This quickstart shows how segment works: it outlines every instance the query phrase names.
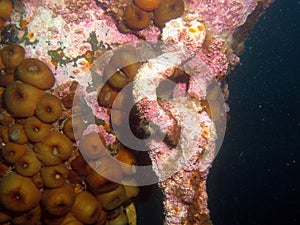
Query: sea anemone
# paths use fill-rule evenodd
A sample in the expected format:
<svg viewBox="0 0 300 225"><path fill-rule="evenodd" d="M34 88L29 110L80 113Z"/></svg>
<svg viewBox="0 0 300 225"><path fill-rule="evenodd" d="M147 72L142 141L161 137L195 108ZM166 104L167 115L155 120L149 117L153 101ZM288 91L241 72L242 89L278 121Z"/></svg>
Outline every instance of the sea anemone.
<svg viewBox="0 0 300 225"><path fill-rule="evenodd" d="M88 192L87 191L83 191L78 194L77 195L74 203L71 210L75 217L84 224L94 224L97 220L101 212L102 208L98 200L92 195Z"/></svg>
<svg viewBox="0 0 300 225"><path fill-rule="evenodd" d="M62 107L61 100L56 97L56 96L49 94L45 94L36 107L36 116L42 121L48 123L52 123L59 119L59 118L62 114Z"/></svg>
<svg viewBox="0 0 300 225"><path fill-rule="evenodd" d="M115 51L109 62L108 66L113 68L114 70L118 71L122 71L129 81L132 81L133 78L136 74L141 64L136 56L138 53L135 49L130 47L126 47L126 48L119 50Z"/></svg>
<svg viewBox="0 0 300 225"><path fill-rule="evenodd" d="M93 173L93 170L86 161L81 155L79 155L74 159L72 160L71 165L72 169L80 176L88 176L88 175Z"/></svg>
<svg viewBox="0 0 300 225"><path fill-rule="evenodd" d="M64 122L63 127L63 131L66 136L72 141L74 141L80 138L82 135L85 128L85 125L81 117L77 116L73 116L75 117L69 118Z"/></svg>
<svg viewBox="0 0 300 225"><path fill-rule="evenodd" d="M1 70L0 73L0 86L2 87L6 87L14 81L15 81L15 79L14 72L10 70Z"/></svg>
<svg viewBox="0 0 300 225"><path fill-rule="evenodd" d="M10 141L11 141L17 144L24 144L28 143L28 139L26 135L24 130L24 126L20 124L14 124L10 126L9 125L8 134Z"/></svg>
<svg viewBox="0 0 300 225"><path fill-rule="evenodd" d="M95 160L99 158L104 155L107 151L105 147L105 141L101 134L99 134L95 132L92 132L84 136L80 139L79 148L80 151L82 155L88 159L93 160Z"/></svg>
<svg viewBox="0 0 300 225"><path fill-rule="evenodd" d="M71 109L72 108L74 104L74 99L76 102L75 94L73 93L69 93L62 98L62 102L63 106L67 109Z"/></svg>
<svg viewBox="0 0 300 225"><path fill-rule="evenodd" d="M10 18L10 14L11 14L13 8L13 4L11 0L0 0L0 19L4 20L8 20Z"/></svg>
<svg viewBox="0 0 300 225"><path fill-rule="evenodd" d="M141 30L147 28L151 23L151 17L149 13L139 8L133 4L130 5L126 7L124 14L125 22L125 23L128 28L135 30Z"/></svg>
<svg viewBox="0 0 300 225"><path fill-rule="evenodd" d="M8 68L16 68L23 60L25 56L25 50L22 46L15 44L10 44L12 45L8 45L2 48L1 52L1 56L3 64ZM1 7L1 3L2 1L0 0L0 7ZM1 13L1 9L0 10L0 15Z"/></svg>
<svg viewBox="0 0 300 225"><path fill-rule="evenodd" d="M69 212L74 202L75 198L75 193L74 188L71 184L65 183L64 185L58 188L52 189L47 189L43 191L42 195L42 199L41 201L45 211L49 214L53 216L60 216L64 215Z"/></svg>
<svg viewBox="0 0 300 225"><path fill-rule="evenodd" d="M40 162L35 155L30 149L29 151L28 151L14 163L15 171L19 174L23 176L33 176L39 172L41 168L41 164Z"/></svg>
<svg viewBox="0 0 300 225"><path fill-rule="evenodd" d="M104 193L96 196L96 197L100 202L103 208L107 210L112 210L116 208L121 205L124 201L126 196L125 193L125 189L123 185L119 185L117 188L109 192Z"/></svg>
<svg viewBox="0 0 300 225"><path fill-rule="evenodd" d="M162 0L134 0L134 3L140 8L146 11L152 11L157 8L160 4Z"/></svg>
<svg viewBox="0 0 300 225"><path fill-rule="evenodd" d="M0 139L2 144L4 143L8 143L9 141L8 130L8 126L0 126Z"/></svg>
<svg viewBox="0 0 300 225"><path fill-rule="evenodd" d="M22 157L29 148L28 145L22 145L11 142L9 142L5 144L2 151L2 154L5 161L11 164L18 160L18 159Z"/></svg>
<svg viewBox="0 0 300 225"><path fill-rule="evenodd" d="M48 188L57 188L63 185L66 181L68 175L68 171L65 165L63 164L59 164L59 165L47 167L43 167L41 170L41 177L44 185Z"/></svg>
<svg viewBox="0 0 300 225"><path fill-rule="evenodd" d="M110 191L116 187L118 185L115 183L120 183L122 179L122 172L120 167L116 160L111 158L112 157L103 157L98 160L99 166L94 172L88 175L85 181L87 186L88 190L94 194L99 194L105 192Z"/></svg>
<svg viewBox="0 0 300 225"><path fill-rule="evenodd" d="M37 59L33 58L27 58L22 61L17 68L16 73L16 78L24 82L31 85L41 89L47 89L51 88L54 84L55 82L55 78L52 72L47 65L43 62Z"/></svg>
<svg viewBox="0 0 300 225"><path fill-rule="evenodd" d="M36 225L39 221L41 218L41 208L38 204L36 207L29 211L24 213L25 214L18 215L11 220L11 223L14 225Z"/></svg>
<svg viewBox="0 0 300 225"><path fill-rule="evenodd" d="M126 197L125 198L125 202L127 202L127 203L131 201L132 201L133 198L138 196L139 192L139 190L138 186L124 185ZM130 183L134 183L136 182L132 179L131 178Z"/></svg>
<svg viewBox="0 0 300 225"><path fill-rule="evenodd" d="M122 213L117 216L117 217L110 220L108 220L107 225L127 225L128 223L128 219L127 215L123 212Z"/></svg>
<svg viewBox="0 0 300 225"><path fill-rule="evenodd" d="M38 158L44 165L49 166L56 165L61 163L66 160L71 156L73 149L73 145L71 141L63 134L57 131L51 131L47 138L41 142L38 142L33 145L33 149Z"/></svg>
<svg viewBox="0 0 300 225"><path fill-rule="evenodd" d="M112 107L113 104L115 99L118 94L118 92L114 90L108 85L103 85L98 96L98 104L101 106L108 107Z"/></svg>
<svg viewBox="0 0 300 225"><path fill-rule="evenodd" d="M24 129L26 135L31 142L38 142L43 140L44 139L49 135L51 127L52 127L51 125L43 122L36 117L34 116L30 117L29 117L25 120Z"/></svg>
<svg viewBox="0 0 300 225"><path fill-rule="evenodd" d="M5 90L4 99L7 110L14 116L17 117L26 117L33 116L35 112L36 107L45 93L41 90L33 86L24 83L19 81L14 81L13 83L9 84Z"/></svg>
<svg viewBox="0 0 300 225"><path fill-rule="evenodd" d="M136 165L136 160L134 156L130 150L125 148L126 147L121 146L116 157L120 162L123 162L120 165L122 170L124 174L129 175L131 175L135 173L134 167L132 166Z"/></svg>
<svg viewBox="0 0 300 225"><path fill-rule="evenodd" d="M32 179L17 174L13 172L3 177L0 182L0 204L7 209L13 212L23 212L28 211L32 209L37 206L41 198L41 194L34 184L31 180Z"/></svg>
<svg viewBox="0 0 300 225"><path fill-rule="evenodd" d="M60 225L85 225L82 223L75 217L73 215L70 211L64 218Z"/></svg>
<svg viewBox="0 0 300 225"><path fill-rule="evenodd" d="M38 189L41 189L44 185L43 181L40 175L41 174L37 174L35 175L31 178L33 183L35 184Z"/></svg>
<svg viewBox="0 0 300 225"><path fill-rule="evenodd" d="M13 124L15 121L11 114L6 111L7 110L1 109L0 112L0 125L4 125L5 126Z"/></svg>
<svg viewBox="0 0 300 225"><path fill-rule="evenodd" d="M184 4L183 0L163 0L157 9L154 10L154 22L158 27L162 28L166 25L164 24L172 19L173 19L181 17L184 11Z"/></svg>

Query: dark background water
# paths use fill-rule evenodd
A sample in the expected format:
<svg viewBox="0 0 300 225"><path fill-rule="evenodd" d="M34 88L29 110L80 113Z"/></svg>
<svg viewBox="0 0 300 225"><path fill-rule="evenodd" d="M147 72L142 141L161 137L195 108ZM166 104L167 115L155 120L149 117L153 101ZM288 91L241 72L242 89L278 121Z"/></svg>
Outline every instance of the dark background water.
<svg viewBox="0 0 300 225"><path fill-rule="evenodd" d="M246 49L241 58L242 65L238 66L230 76L229 86L230 90L230 98L231 118L222 148L214 162L208 180L209 206L214 225L293 225L300 224L300 101L300 1L294 0L277 0L271 6L255 27L246 43Z"/></svg>

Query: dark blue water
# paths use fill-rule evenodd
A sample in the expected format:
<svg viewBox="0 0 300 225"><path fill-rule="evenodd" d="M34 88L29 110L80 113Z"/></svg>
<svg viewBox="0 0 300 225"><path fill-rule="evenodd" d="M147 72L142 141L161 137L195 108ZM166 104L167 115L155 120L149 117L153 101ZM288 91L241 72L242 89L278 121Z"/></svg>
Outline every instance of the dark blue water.
<svg viewBox="0 0 300 225"><path fill-rule="evenodd" d="M260 20L251 33L250 37L246 42L246 50L241 58L242 65L237 67L230 77L230 97L231 117L225 139L222 148L214 162L208 181L209 205L214 225L293 225L300 224L300 89L300 1L294 0L277 0Z"/></svg>

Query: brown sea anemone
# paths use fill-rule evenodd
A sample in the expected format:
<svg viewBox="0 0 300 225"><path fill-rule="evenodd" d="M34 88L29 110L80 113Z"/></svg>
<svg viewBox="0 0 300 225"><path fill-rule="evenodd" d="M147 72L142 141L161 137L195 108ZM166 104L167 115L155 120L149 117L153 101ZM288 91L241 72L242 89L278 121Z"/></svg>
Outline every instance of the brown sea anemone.
<svg viewBox="0 0 300 225"><path fill-rule="evenodd" d="M163 28L167 22L173 19L181 17L184 11L184 1L182 0L163 0L157 9L154 10L154 22L158 27Z"/></svg>
<svg viewBox="0 0 300 225"><path fill-rule="evenodd" d="M92 132L84 136L80 139L79 148L80 151L82 155L86 158L90 160L96 160L108 152L105 151L107 151L105 147L105 141L101 134L99 134L95 132Z"/></svg>
<svg viewBox="0 0 300 225"><path fill-rule="evenodd" d="M126 201L127 203L131 201L132 201L133 198L137 196L138 196L139 192L139 190L138 186L134 185L136 186L128 185L124 185L126 195L125 199L125 203ZM132 179L126 181L129 181L130 183L134 183L136 182Z"/></svg>
<svg viewBox="0 0 300 225"><path fill-rule="evenodd" d="M15 77L13 71L11 71L1 70L0 73L0 86L2 87L6 87L14 81L15 81Z"/></svg>
<svg viewBox="0 0 300 225"><path fill-rule="evenodd" d="M123 111L118 109L114 109L112 110L111 111L111 124L114 126L119 126L119 127L123 125L125 120L125 122L128 121L128 118L126 118L126 113Z"/></svg>
<svg viewBox="0 0 300 225"><path fill-rule="evenodd" d="M64 215L60 216L56 216L43 212L42 217L42 223L40 224L45 225L62 225L63 222L66 216ZM39 223L38 225L40 225Z"/></svg>
<svg viewBox="0 0 300 225"><path fill-rule="evenodd" d="M109 192L104 193L96 196L96 197L100 202L103 208L107 210L112 210L116 208L121 205L124 201L126 196L125 193L125 189L123 185L119 185L117 188Z"/></svg>
<svg viewBox="0 0 300 225"><path fill-rule="evenodd" d="M35 175L31 178L33 182L39 190L40 189L44 186L44 185L43 181L40 175L41 174L37 174Z"/></svg>
<svg viewBox="0 0 300 225"><path fill-rule="evenodd" d="M9 84L5 90L4 99L7 110L14 116L17 117L26 117L33 116L35 112L36 107L38 103L44 95L45 93L41 90L37 88L19 81L16 81L10 84Z"/></svg>
<svg viewBox="0 0 300 225"><path fill-rule="evenodd" d="M75 217L73 215L70 211L64 218L64 219L61 223L60 225L85 225L81 222Z"/></svg>
<svg viewBox="0 0 300 225"><path fill-rule="evenodd" d="M43 167L41 170L41 175L44 185L48 188L57 188L63 185L66 181L68 175L68 171L65 165L63 164L59 164L59 165L47 167Z"/></svg>
<svg viewBox="0 0 300 225"><path fill-rule="evenodd" d="M25 176L33 176L39 172L41 168L41 164L40 162L32 151L33 150L30 150L28 151L14 163L15 171L19 174Z"/></svg>
<svg viewBox="0 0 300 225"><path fill-rule="evenodd" d="M76 93L69 93L62 98L62 103L66 109L71 109L75 103L76 104L78 101L78 97L74 94Z"/></svg>
<svg viewBox="0 0 300 225"><path fill-rule="evenodd" d="M82 135L85 128L85 125L81 117L77 116L73 116L75 117L69 118L64 122L63 127L63 131L66 136L72 141L78 140Z"/></svg>
<svg viewBox="0 0 300 225"><path fill-rule="evenodd" d="M119 185L116 183L120 183L122 179L122 172L118 162L115 160L109 157L103 157L98 160L99 166L95 171L88 175L85 181L88 189L91 193L96 194L98 194L110 191L117 187Z"/></svg>
<svg viewBox="0 0 300 225"><path fill-rule="evenodd" d="M59 164L66 160L71 156L73 149L73 145L71 141L63 134L57 131L51 131L50 133L44 141L35 143L33 147L33 149L39 160L46 166L50 166Z"/></svg>
<svg viewBox="0 0 300 225"><path fill-rule="evenodd" d="M74 188L71 184L65 183L64 185L58 188L52 189L47 189L43 191L42 196L42 200L41 202L44 210L49 214L55 216L61 216L67 214L71 208L74 202L75 198L75 193Z"/></svg>
<svg viewBox="0 0 300 225"><path fill-rule="evenodd" d="M123 172L124 173L127 175L131 175L135 173L135 170L133 166L136 165L136 160L132 152L129 151L131 150L124 148L126 147L121 146L118 153L116 157L121 163L120 165Z"/></svg>
<svg viewBox="0 0 300 225"><path fill-rule="evenodd" d="M9 141L8 131L8 127L6 126L0 126L0 139L3 145L3 143L8 143Z"/></svg>
<svg viewBox="0 0 300 225"><path fill-rule="evenodd" d="M22 46L15 44L10 44L12 45L8 45L1 49L1 56L3 64L8 68L16 68L23 60L25 56L25 50ZM1 9L0 12L1 14ZM1 2L0 4L1 6Z"/></svg>
<svg viewBox="0 0 300 225"><path fill-rule="evenodd" d="M123 88L130 82L124 73L118 70L117 70L110 65L109 64L106 68L105 66L104 75L104 79L108 78L107 82L108 82L109 85L115 89L120 90Z"/></svg>
<svg viewBox="0 0 300 225"><path fill-rule="evenodd" d="M41 218L41 208L38 204L36 207L29 211L15 217L11 220L11 223L14 225L36 225L39 221Z"/></svg>
<svg viewBox="0 0 300 225"><path fill-rule="evenodd" d="M52 123L59 119L59 118L62 114L62 107L61 100L56 97L56 96L49 94L45 94L36 107L36 116L42 121L48 123Z"/></svg>
<svg viewBox="0 0 300 225"><path fill-rule="evenodd" d="M124 225L128 224L128 219L127 215L123 212L120 214L115 218L114 219L108 220L107 225Z"/></svg>
<svg viewBox="0 0 300 225"><path fill-rule="evenodd" d="M0 182L0 204L7 209L13 212L23 212L28 211L32 209L37 206L41 198L41 194L40 192L33 183L30 178L25 177L17 174L12 172L2 178Z"/></svg>
<svg viewBox="0 0 300 225"><path fill-rule="evenodd" d="M104 210L102 210L98 219L96 223L94 224L97 225L105 225L107 221L107 212Z"/></svg>
<svg viewBox="0 0 300 225"><path fill-rule="evenodd" d="M11 116L6 110L2 109L0 111L0 125L4 125L5 126L13 124L15 121L13 117L12 118L12 114Z"/></svg>
<svg viewBox="0 0 300 225"><path fill-rule="evenodd" d="M84 224L94 224L97 220L98 219L101 212L102 208L98 200L92 195L88 192L87 191L83 191L78 194L77 195L74 203L71 210L75 217Z"/></svg>
<svg viewBox="0 0 300 225"><path fill-rule="evenodd" d="M26 135L31 142L37 142L41 141L47 137L49 135L51 127L52 127L50 124L46 123L43 122L36 117L34 116L30 117L29 117L25 120L24 129Z"/></svg>
<svg viewBox="0 0 300 225"><path fill-rule="evenodd" d="M111 58L109 64L113 69L122 71L128 79L131 82L133 78L136 74L141 64L138 60L137 56L138 52L133 48L129 47L126 47L126 48L116 51Z"/></svg>
<svg viewBox="0 0 300 225"><path fill-rule="evenodd" d="M22 157L29 148L28 145L22 145L11 142L9 142L5 144L2 151L2 154L5 161L11 164L18 160L18 159Z"/></svg>
<svg viewBox="0 0 300 225"><path fill-rule="evenodd" d="M74 171L76 170L70 169L68 171L68 176L67 178L70 183L75 184L79 184L77 183L81 182L81 177Z"/></svg>
<svg viewBox="0 0 300 225"><path fill-rule="evenodd" d="M58 148L49 146L42 142L38 142L33 145L33 150L39 160L46 166L50 166L57 165L63 162L63 160L59 157L57 155L57 149Z"/></svg>
<svg viewBox="0 0 300 225"><path fill-rule="evenodd" d="M113 104L115 99L118 94L118 92L114 90L109 86L107 85L103 85L98 96L98 104L101 106L108 107L112 107Z"/></svg>
<svg viewBox="0 0 300 225"><path fill-rule="evenodd" d="M118 183L113 182L107 179L96 172L92 172L92 173L88 175L85 181L87 185L87 188L91 193L96 194L104 193L108 191L114 190L118 185Z"/></svg>
<svg viewBox="0 0 300 225"><path fill-rule="evenodd" d="M93 173L93 170L86 161L81 155L79 155L74 159L72 160L71 165L72 169L80 176L85 176L85 177Z"/></svg>
<svg viewBox="0 0 300 225"><path fill-rule="evenodd" d="M160 4L162 0L134 0L134 3L140 8L146 11L152 11L157 8Z"/></svg>
<svg viewBox="0 0 300 225"><path fill-rule="evenodd" d="M13 8L13 4L11 0L0 0L0 19L4 20L8 20L10 18L10 14L11 14Z"/></svg>
<svg viewBox="0 0 300 225"><path fill-rule="evenodd" d="M28 139L26 135L24 130L24 126L20 124L14 124L10 126L9 125L8 134L10 141L11 141L17 144L24 144L28 143Z"/></svg>
<svg viewBox="0 0 300 225"><path fill-rule="evenodd" d="M141 30L147 28L151 23L151 17L149 13L139 8L133 4L132 4L128 6L127 6L124 13L125 23L127 27L133 30Z"/></svg>
<svg viewBox="0 0 300 225"><path fill-rule="evenodd" d="M48 66L43 62L37 59L31 58L27 58L22 61L17 68L16 73L16 78L24 82L31 85L41 89L47 89L52 88L55 82L55 78L52 72Z"/></svg>

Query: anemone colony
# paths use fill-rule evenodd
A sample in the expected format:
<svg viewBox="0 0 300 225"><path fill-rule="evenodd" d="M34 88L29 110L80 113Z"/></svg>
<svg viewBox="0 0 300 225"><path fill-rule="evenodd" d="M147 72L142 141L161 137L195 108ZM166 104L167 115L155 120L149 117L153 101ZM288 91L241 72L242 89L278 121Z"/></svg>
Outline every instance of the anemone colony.
<svg viewBox="0 0 300 225"><path fill-rule="evenodd" d="M180 17L183 13L184 9L184 2L181 0L162 0L164 1L159 0L155 1L135 0L134 2L126 7L124 14L125 25L129 28L135 30L139 30L147 28L151 22L152 17L154 24L161 28L163 28L166 22L170 21L172 19ZM151 15L151 11L152 13L154 15Z"/></svg>
<svg viewBox="0 0 300 225"><path fill-rule="evenodd" d="M36 58L25 58L25 51L23 47L17 44L5 45L1 50L0 64L1 74L0 78L1 94L0 130L1 148L0 213L0 220L1 224L7 223L32 225L41 223L46 224L127 224L130 212L124 210L125 206L130 204L139 191L137 187L121 185L110 181L100 175L90 167L80 154L76 144L76 139L82 136L85 126L81 117L75 115L71 116L70 111L73 104L72 85L76 87L77 83L72 83L69 94L60 98L52 93L55 82L55 77L49 67L43 62ZM99 159L104 151L102 146L95 147L99 139L104 141L100 133L93 132L84 136L80 143L80 148L84 149L87 157L94 160ZM106 167L107 173L115 173L114 176L121 181L124 175L130 177L132 171L122 167L107 157L101 157L102 170ZM121 161L130 165L135 164L135 159L128 149L120 146L115 156ZM0 7L1 29L4 25L4 20L9 19L8 11L12 12L12 1L0 1ZM99 103L110 102L107 96L110 90L103 89L99 97ZM117 78L113 78L110 83L114 83ZM102 93L107 97L101 98Z"/></svg>
<svg viewBox="0 0 300 225"><path fill-rule="evenodd" d="M269 4L271 0L218 0L214 1L172 0L97 0L63 1L61 6L54 1L22 1L0 0L0 144L0 223L18 225L78 225L82 224L105 225L136 225L135 201L140 191L134 184L138 183L134 175L141 155L120 141L122 134L112 128L125 127L128 119L124 113L126 107L139 99L133 111L132 129L136 136L143 137L148 135L150 121L155 125L166 124L166 135L163 141L148 143L151 147L147 156L155 173L159 176L159 170L164 169L168 172L169 167L159 167L172 158L170 152L176 152L176 146L181 146L183 152L190 156L187 164L167 179L161 180L158 185L164 193L165 224L199 224L212 225L207 207L206 177L214 155L216 130L213 118L227 113L228 107L223 113L224 101L221 106L209 103L209 98L217 101L217 90L206 92L208 81L216 78L222 94L227 101L228 95L226 79L229 70L240 61L235 52L240 52L247 34L238 31L244 28L248 32ZM176 84L172 89L174 96L183 90L192 97L192 102L171 102L156 96L155 100L147 99L148 86L155 86L154 90L165 96L170 95L164 87L163 78L167 78ZM118 47L128 43L135 43L140 40L161 41L168 47L158 46L158 52L151 51L141 52L137 46ZM93 63L112 50L98 74L93 71ZM176 63L172 65L163 65L144 56L153 54L150 58L159 59L163 56ZM181 136L188 138L193 133L201 134L189 143L183 143ZM175 104L185 106L177 109L182 110L185 118L181 118L174 109ZM195 124L190 124L189 119L196 108ZM143 84L141 93L138 88L141 80L148 81ZM128 93L122 90L133 83ZM196 70L194 78L187 73ZM87 116L91 111L93 119ZM171 50L177 50L174 55Z"/></svg>
<svg viewBox="0 0 300 225"><path fill-rule="evenodd" d="M24 59L25 51L20 45L6 45L1 50L0 64L3 72L0 84L3 89L2 95L3 99L0 116L1 130L1 168L0 195L1 213L0 219L1 223L8 222L15 224L36 224L40 221L49 224L126 224L128 220L127 215L123 212L122 205L130 203L132 198L138 195L138 187L126 186L111 182L91 169L85 160L76 150L75 139L82 136L85 126L80 117L67 117L59 127L58 125L64 111L70 110L68 104L63 104L61 99L50 93L56 79L46 64L37 59L31 58ZM105 141L100 134L94 132L86 135L80 142L80 148L84 150L87 157L93 160L98 159L105 153L103 147L97 144L98 139ZM106 167L107 173L115 173L114 176L121 181L124 174L130 177L132 171L127 168L122 169L118 164L106 157L102 157L100 161L102 171ZM133 156L125 147L120 147L116 157L121 161L130 165L136 163ZM110 101L105 97L99 97L99 102ZM86 190L79 186L79 182L85 182ZM109 92L105 89L105 93L100 92L107 96Z"/></svg>

